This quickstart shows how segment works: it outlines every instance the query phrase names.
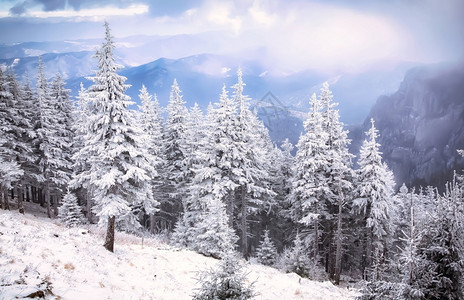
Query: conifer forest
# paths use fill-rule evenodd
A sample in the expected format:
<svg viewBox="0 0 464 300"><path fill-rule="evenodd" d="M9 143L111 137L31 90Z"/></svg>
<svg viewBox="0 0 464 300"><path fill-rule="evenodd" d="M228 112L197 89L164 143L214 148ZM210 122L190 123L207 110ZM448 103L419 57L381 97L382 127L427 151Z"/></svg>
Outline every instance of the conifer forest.
<svg viewBox="0 0 464 300"><path fill-rule="evenodd" d="M46 65L39 56L37 77L19 81L12 69L0 70L0 167L1 209L28 215L24 205L37 205L46 210L46 216L69 228L97 224L106 230L100 245L112 253L120 247L114 237L123 232L139 237L160 236L177 249L188 249L219 261L219 267L199 275L200 288L192 294L193 299L254 299L258 294L247 281L243 265L250 261L315 281L326 281L356 289L358 299L464 299L464 193L463 170L456 169L453 179L444 186L411 186L395 181L395 176L384 160L375 119L371 119L369 129L364 133L359 153L351 154L347 128L341 120L337 100L344 96L333 93L327 81L310 99L301 134L295 146L287 141L277 145L270 137L268 129L250 104L242 69L235 70L235 84L217 91L217 100L210 103L204 112L197 103L187 108L180 81L173 80L167 106L162 108L156 95L149 92L145 85L138 86L140 99L131 99L126 92L129 87L114 54L116 47L109 24L104 24L104 36L94 55L96 70L73 98L61 74L49 80L45 75Z"/></svg>

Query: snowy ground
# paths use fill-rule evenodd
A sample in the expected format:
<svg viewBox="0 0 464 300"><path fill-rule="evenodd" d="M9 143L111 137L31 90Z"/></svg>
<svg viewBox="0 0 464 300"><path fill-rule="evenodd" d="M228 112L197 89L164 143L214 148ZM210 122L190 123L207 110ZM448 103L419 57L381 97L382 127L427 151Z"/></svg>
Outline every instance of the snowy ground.
<svg viewBox="0 0 464 300"><path fill-rule="evenodd" d="M191 251L175 249L154 238L144 240L143 248L141 238L122 233L116 233L115 253L111 253L102 248L104 231L95 226L68 229L55 220L46 219L41 213L21 215L16 211L0 211L0 299L11 299L24 297L39 290L47 292L46 299L171 299L176 300L189 299L198 286L195 277L197 272L214 266L219 261L208 258ZM301 278L295 274L285 274L275 269L255 264L248 264L249 280L255 282L254 287L259 294L255 299L353 299L357 292L336 287L329 282L315 282Z"/></svg>

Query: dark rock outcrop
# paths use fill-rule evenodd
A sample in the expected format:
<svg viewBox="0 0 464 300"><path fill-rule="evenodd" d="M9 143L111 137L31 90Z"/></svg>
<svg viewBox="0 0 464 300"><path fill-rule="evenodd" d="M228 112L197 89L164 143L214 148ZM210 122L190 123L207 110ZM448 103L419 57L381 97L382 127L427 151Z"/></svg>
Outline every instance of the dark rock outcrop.
<svg viewBox="0 0 464 300"><path fill-rule="evenodd" d="M380 133L379 141L382 145L383 157L394 173L398 184L401 185L404 181L408 186L433 185L443 189L445 183L452 178L453 170L461 171L464 167L464 161L455 150L464 148L464 65L435 65L424 67L414 68L407 73L398 91L392 95L380 97L372 109L363 127L367 129L371 117L375 119L377 127Z"/></svg>

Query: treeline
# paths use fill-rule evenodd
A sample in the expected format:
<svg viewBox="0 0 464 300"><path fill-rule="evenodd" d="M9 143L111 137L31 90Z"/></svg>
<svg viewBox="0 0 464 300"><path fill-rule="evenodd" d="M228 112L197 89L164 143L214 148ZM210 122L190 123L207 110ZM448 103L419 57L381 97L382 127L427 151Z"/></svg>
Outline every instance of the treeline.
<svg viewBox="0 0 464 300"><path fill-rule="evenodd" d="M231 96L224 86L217 103L210 104L205 115L196 104L187 110L178 82L173 83L168 106L164 110L142 85L138 110L127 109L133 103L126 94L125 78L116 73L121 68L114 62L114 44L107 23L105 41L97 52L98 69L88 90L81 87L76 105L70 98L63 79L58 74L51 82L46 80L41 59L35 89L17 81L12 71L0 75L0 179L3 209L9 209L10 201L16 199L20 212L24 213L22 201L36 202L47 208L48 217L57 216L60 204L60 216L69 226L81 222L84 214L86 221L107 224L105 247L113 252L115 229L137 232L165 233L174 245L187 247L205 255L220 258L234 250L239 250L244 258L255 257L260 262L314 279L329 279L337 284L341 281L362 281L363 299L458 299L462 298L463 236L463 190L461 178L457 176L441 196L432 186L419 191L409 190L404 186L396 194L393 174L382 160L374 119L359 153L358 168L354 168L348 148L350 142L327 83L323 85L319 95L310 97L311 108L298 143L295 157L291 155L294 146L287 141L277 146L273 144L263 123L250 108L241 70L237 71L237 83L231 87Z"/></svg>

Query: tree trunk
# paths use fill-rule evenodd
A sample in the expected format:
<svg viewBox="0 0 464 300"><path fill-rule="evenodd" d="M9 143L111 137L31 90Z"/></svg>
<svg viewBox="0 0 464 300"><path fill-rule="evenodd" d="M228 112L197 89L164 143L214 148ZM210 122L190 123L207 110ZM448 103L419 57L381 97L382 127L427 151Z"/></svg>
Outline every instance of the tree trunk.
<svg viewBox="0 0 464 300"><path fill-rule="evenodd" d="M155 216L154 214L150 214L150 227L149 229L151 234L154 234L155 224Z"/></svg>
<svg viewBox="0 0 464 300"><path fill-rule="evenodd" d="M319 220L317 216L314 221L314 260L317 264L319 261ZM318 214L318 203L316 200L315 205L315 214Z"/></svg>
<svg viewBox="0 0 464 300"><path fill-rule="evenodd" d="M343 195L340 187L339 192L338 214L337 231L336 238L336 255L335 262L334 283L339 286L340 280L341 271L342 255L342 213L343 199Z"/></svg>
<svg viewBox="0 0 464 300"><path fill-rule="evenodd" d="M115 216L109 216L108 219L107 231L106 234L104 246L108 251L113 252L114 252L114 248L115 230Z"/></svg>
<svg viewBox="0 0 464 300"><path fill-rule="evenodd" d="M231 229L233 229L234 208L234 198L235 194L234 191L230 191L228 197L227 205L226 209L227 209L228 220L228 224Z"/></svg>
<svg viewBox="0 0 464 300"><path fill-rule="evenodd" d="M57 194L59 195L55 195L54 200L54 213L55 217L58 216L59 211L58 210L59 205L60 205L59 201L61 198L61 194Z"/></svg>
<svg viewBox="0 0 464 300"><path fill-rule="evenodd" d="M45 205L44 192L42 188L37 188L37 195L38 203L39 203L41 207L45 207Z"/></svg>
<svg viewBox="0 0 464 300"><path fill-rule="evenodd" d="M17 187L18 203L18 209L19 213L24 214L23 199L24 191L23 186L20 182Z"/></svg>
<svg viewBox="0 0 464 300"><path fill-rule="evenodd" d="M31 198L31 186L26 184L25 187L25 200L26 202L30 202L32 201Z"/></svg>
<svg viewBox="0 0 464 300"><path fill-rule="evenodd" d="M247 259L249 254L248 251L248 245L247 218L247 200L246 196L247 196L246 186L242 186L241 191L241 223L242 241L241 239L242 253L244 258Z"/></svg>
<svg viewBox="0 0 464 300"><path fill-rule="evenodd" d="M3 190L3 209L6 210L10 210L8 195L8 190L9 189L5 188Z"/></svg>
<svg viewBox="0 0 464 300"><path fill-rule="evenodd" d="M47 210L47 214L48 218L51 218L51 205L49 183L48 179L46 179L44 188L46 208Z"/></svg>
<svg viewBox="0 0 464 300"><path fill-rule="evenodd" d="M92 207L91 202L91 195L89 190L86 194L85 192L86 206L87 214L87 218L92 225L93 223Z"/></svg>

